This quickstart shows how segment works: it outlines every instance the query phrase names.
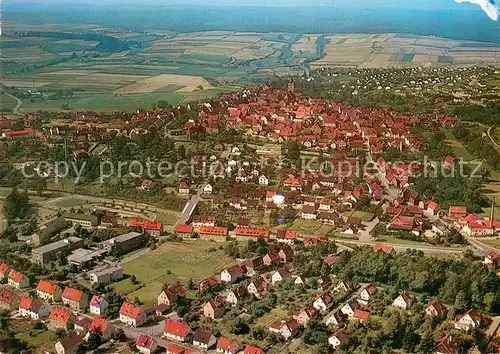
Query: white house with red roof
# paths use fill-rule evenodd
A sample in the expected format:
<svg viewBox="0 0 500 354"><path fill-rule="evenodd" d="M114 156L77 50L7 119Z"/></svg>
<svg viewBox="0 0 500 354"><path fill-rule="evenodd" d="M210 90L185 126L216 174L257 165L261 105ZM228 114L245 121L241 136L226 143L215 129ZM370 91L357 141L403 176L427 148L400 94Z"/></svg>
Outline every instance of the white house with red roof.
<svg viewBox="0 0 500 354"><path fill-rule="evenodd" d="M326 292L322 294L313 302L313 307L317 309L318 311L322 312L326 312L333 304L333 299L331 295Z"/></svg>
<svg viewBox="0 0 500 354"><path fill-rule="evenodd" d="M217 353L228 354L236 354L239 350L239 345L236 340L222 336L218 338L216 350Z"/></svg>
<svg viewBox="0 0 500 354"><path fill-rule="evenodd" d="M187 335L191 333L191 329L187 323L172 319L166 319L164 327L164 336L168 339L180 342L186 341Z"/></svg>
<svg viewBox="0 0 500 354"><path fill-rule="evenodd" d="M272 322L269 328L269 331L280 335L286 340L292 338L296 335L298 331L300 326L298 322L294 319L292 318L291 318L279 321Z"/></svg>
<svg viewBox="0 0 500 354"><path fill-rule="evenodd" d="M480 327L484 321L483 320L483 316L477 311L471 309L465 313L457 316L455 319L454 328L467 332Z"/></svg>
<svg viewBox="0 0 500 354"><path fill-rule="evenodd" d="M66 287L63 292L61 296L62 302L73 310L78 311L84 310L88 305L88 298L86 293L79 289L68 287Z"/></svg>
<svg viewBox="0 0 500 354"><path fill-rule="evenodd" d="M175 296L186 296L186 290L182 284L178 283L174 284L172 284L167 286L166 288L161 291L157 298L157 305L166 304L164 305L171 306L173 300L174 300Z"/></svg>
<svg viewBox="0 0 500 354"><path fill-rule="evenodd" d="M27 317L33 320L38 320L46 317L50 314L50 309L47 303L39 299L28 296L23 296L20 301L18 309L19 313L23 317Z"/></svg>
<svg viewBox="0 0 500 354"><path fill-rule="evenodd" d="M147 335L143 333L140 333L136 341L136 347L139 352L143 354L150 354L156 351L157 347L157 344L155 339L151 336Z"/></svg>
<svg viewBox="0 0 500 354"><path fill-rule="evenodd" d="M178 190L179 192L179 194L188 195L190 191L188 182L184 181L180 181Z"/></svg>
<svg viewBox="0 0 500 354"><path fill-rule="evenodd" d="M120 311L120 322L132 327L138 327L145 323L147 319L144 311L138 306L131 303L126 302L122 304Z"/></svg>
<svg viewBox="0 0 500 354"><path fill-rule="evenodd" d="M47 301L54 302L59 301L61 300L62 290L58 285L59 284L46 280L40 280L37 286L36 292L38 297L43 299Z"/></svg>
<svg viewBox="0 0 500 354"><path fill-rule="evenodd" d="M104 316L105 313L108 306L108 303L104 297L97 295L93 295L89 304L90 308L90 313L94 316Z"/></svg>
<svg viewBox="0 0 500 354"><path fill-rule="evenodd" d="M6 279L8 276L10 271L10 267L5 263L1 263L3 264L0 264L0 279Z"/></svg>
<svg viewBox="0 0 500 354"><path fill-rule="evenodd" d="M244 350L243 354L265 354L264 350L262 350L262 349L252 345L247 345Z"/></svg>
<svg viewBox="0 0 500 354"><path fill-rule="evenodd" d="M414 301L413 296L409 293L407 291L403 291L399 293L399 294L393 302L393 306L397 308L405 310L409 309L412 305Z"/></svg>
<svg viewBox="0 0 500 354"><path fill-rule="evenodd" d="M101 334L104 339L110 339L113 334L114 334L115 330L115 326L108 320L101 317L94 317L88 327L88 337L92 332L97 332Z"/></svg>
<svg viewBox="0 0 500 354"><path fill-rule="evenodd" d="M221 282L230 284L236 282L236 281L244 276L245 272L242 266L238 265L235 265L225 269L221 272L220 279L221 277Z"/></svg>
<svg viewBox="0 0 500 354"><path fill-rule="evenodd" d="M49 321L48 329L56 331L60 329L68 331L75 321L75 317L69 309L60 307L53 307L49 315L50 323Z"/></svg>
<svg viewBox="0 0 500 354"><path fill-rule="evenodd" d="M11 269L9 273L8 280L8 285L17 289L21 289L29 287L29 280L27 276L26 276L22 273L14 269Z"/></svg>
<svg viewBox="0 0 500 354"><path fill-rule="evenodd" d="M500 253L498 252L493 251L489 251L484 254L484 258L483 263L485 266L489 268L494 267L499 267L500 265Z"/></svg>
<svg viewBox="0 0 500 354"><path fill-rule="evenodd" d="M333 347L333 349L337 350L338 349L343 345L347 345L348 343L348 336L343 332L338 332L333 334L329 337L328 341L329 345Z"/></svg>

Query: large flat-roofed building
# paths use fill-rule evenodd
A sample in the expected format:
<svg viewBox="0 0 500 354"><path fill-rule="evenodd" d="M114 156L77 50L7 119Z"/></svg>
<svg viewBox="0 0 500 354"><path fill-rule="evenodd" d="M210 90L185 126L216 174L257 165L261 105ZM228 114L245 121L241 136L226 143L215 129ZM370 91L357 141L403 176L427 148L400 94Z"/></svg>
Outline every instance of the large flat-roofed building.
<svg viewBox="0 0 500 354"><path fill-rule="evenodd" d="M40 243L44 243L44 241L49 240L54 236L61 232L69 227L69 223L63 218L57 218L41 226L36 233L32 236L32 240L34 244L39 245Z"/></svg>
<svg viewBox="0 0 500 354"><path fill-rule="evenodd" d="M63 252L68 253L72 251L83 247L83 239L76 237L70 237L37 248L32 250L32 261L41 265L45 265L51 261L56 260L59 253Z"/></svg>
<svg viewBox="0 0 500 354"><path fill-rule="evenodd" d="M101 266L97 267L88 273L91 284L109 284L115 281L119 280L123 278L123 267L119 264L108 264Z"/></svg>
<svg viewBox="0 0 500 354"><path fill-rule="evenodd" d="M120 254L127 253L142 247L145 245L146 238L143 233L135 232L130 232L102 242L101 245L103 248L110 252L114 251Z"/></svg>
<svg viewBox="0 0 500 354"><path fill-rule="evenodd" d="M79 213L65 213L63 216L66 221L71 222L74 226L79 225L83 227L88 228L94 227L98 225L98 219L96 216Z"/></svg>
<svg viewBox="0 0 500 354"><path fill-rule="evenodd" d="M66 257L68 264L73 265L80 267L84 267L94 261L103 257L108 251L103 249L94 250L90 250L81 248L75 250L69 255Z"/></svg>

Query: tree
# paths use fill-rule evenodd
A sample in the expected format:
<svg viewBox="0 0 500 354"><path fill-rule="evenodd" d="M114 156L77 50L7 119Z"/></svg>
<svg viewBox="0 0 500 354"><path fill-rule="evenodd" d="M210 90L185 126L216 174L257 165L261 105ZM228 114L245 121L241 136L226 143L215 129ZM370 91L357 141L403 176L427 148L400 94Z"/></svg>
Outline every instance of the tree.
<svg viewBox="0 0 500 354"><path fill-rule="evenodd" d="M10 194L9 194L5 200L4 210L5 216L7 220L12 221L18 218L21 219L25 218L28 214L29 210L29 199L27 194L19 191L15 187Z"/></svg>
<svg viewBox="0 0 500 354"><path fill-rule="evenodd" d="M457 294L454 305L457 310L457 311L462 312L466 311L470 306L471 298L470 300L470 295L466 290L462 290Z"/></svg>

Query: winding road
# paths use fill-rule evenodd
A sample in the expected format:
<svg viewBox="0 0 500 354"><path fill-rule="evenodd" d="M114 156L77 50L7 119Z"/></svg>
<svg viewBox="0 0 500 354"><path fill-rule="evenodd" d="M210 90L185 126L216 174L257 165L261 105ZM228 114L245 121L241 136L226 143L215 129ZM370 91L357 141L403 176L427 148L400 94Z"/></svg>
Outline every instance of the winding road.
<svg viewBox="0 0 500 354"><path fill-rule="evenodd" d="M492 127L489 127L487 131L487 135L496 149L500 152L500 146L493 138L491 134Z"/></svg>
<svg viewBox="0 0 500 354"><path fill-rule="evenodd" d="M17 97L14 96L8 93L4 90L5 95L6 95L16 100L17 104L14 109L13 109L11 114L19 116L21 116L23 115L19 110L23 103L23 101Z"/></svg>

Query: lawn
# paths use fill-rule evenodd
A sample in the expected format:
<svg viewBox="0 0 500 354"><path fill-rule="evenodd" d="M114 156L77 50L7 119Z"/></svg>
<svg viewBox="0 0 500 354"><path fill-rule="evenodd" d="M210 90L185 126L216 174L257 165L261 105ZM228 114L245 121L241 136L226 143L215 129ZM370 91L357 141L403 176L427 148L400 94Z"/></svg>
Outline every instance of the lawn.
<svg viewBox="0 0 500 354"><path fill-rule="evenodd" d="M58 200L54 203L57 207L64 208L70 208L75 207L86 204L88 203L84 200L80 199L70 199L72 198L66 199L67 198Z"/></svg>
<svg viewBox="0 0 500 354"><path fill-rule="evenodd" d="M16 333L16 338L20 339L28 343L29 347L34 350L34 353L38 353L51 352L54 350L54 344L57 340L55 332L46 330L37 330L33 329L32 323L28 321L22 320L12 320L10 323L10 329ZM32 334L30 337L30 333Z"/></svg>
<svg viewBox="0 0 500 354"><path fill-rule="evenodd" d="M361 219L362 221L367 222L371 221L374 217L374 214L368 212L360 211L349 211L344 213L344 215L348 217L352 216L353 217L357 217Z"/></svg>
<svg viewBox="0 0 500 354"><path fill-rule="evenodd" d="M500 248L500 238L478 238L478 240L485 244L496 248Z"/></svg>
<svg viewBox="0 0 500 354"><path fill-rule="evenodd" d="M157 220L162 222L165 225L175 225L179 219L180 213L172 212L170 213L157 213Z"/></svg>
<svg viewBox="0 0 500 354"><path fill-rule="evenodd" d="M296 231L300 234L305 235L313 235L320 234L325 235L329 234L333 230L333 226L326 225L316 220L311 220L295 219L289 227L289 229Z"/></svg>
<svg viewBox="0 0 500 354"><path fill-rule="evenodd" d="M137 296L142 301L146 303L153 302L164 283L171 283L176 281L187 282L188 278L196 281L220 272L225 267L235 262L225 255L224 251L218 250L219 244L200 240L185 240L187 241L173 243L169 242L162 245L150 253L124 264L124 273L128 275L134 275L140 284L134 285L129 278L116 283L113 286L116 291L125 294L132 299ZM218 249L214 252L207 252L212 248Z"/></svg>
<svg viewBox="0 0 500 354"><path fill-rule="evenodd" d="M17 105L17 101L13 98L10 96L9 96L2 92L1 94L0 92L0 111L5 112L9 112L13 110L16 106Z"/></svg>

